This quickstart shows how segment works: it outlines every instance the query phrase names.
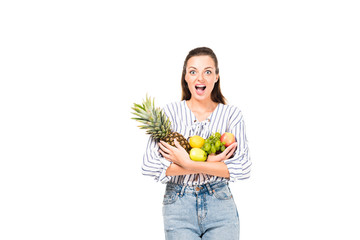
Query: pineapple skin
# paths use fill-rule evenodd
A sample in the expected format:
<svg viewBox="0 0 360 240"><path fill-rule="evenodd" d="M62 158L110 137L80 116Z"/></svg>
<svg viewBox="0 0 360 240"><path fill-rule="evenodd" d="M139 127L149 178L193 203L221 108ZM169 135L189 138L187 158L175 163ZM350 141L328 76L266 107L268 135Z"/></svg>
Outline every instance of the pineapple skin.
<svg viewBox="0 0 360 240"><path fill-rule="evenodd" d="M165 137L166 138L160 139L171 145L175 147L174 139L176 139L183 148L188 152L191 150L191 147L189 143L185 138L184 136L177 132L172 132Z"/></svg>

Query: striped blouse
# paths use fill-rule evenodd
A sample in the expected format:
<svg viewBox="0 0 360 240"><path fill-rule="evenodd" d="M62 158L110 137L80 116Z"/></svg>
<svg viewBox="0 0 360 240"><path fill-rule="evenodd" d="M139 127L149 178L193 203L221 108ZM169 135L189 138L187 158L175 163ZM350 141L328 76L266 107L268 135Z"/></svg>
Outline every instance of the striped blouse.
<svg viewBox="0 0 360 240"><path fill-rule="evenodd" d="M230 175L229 179L206 174L195 174L172 176L167 176L166 171L171 162L162 157L159 151L159 147L154 139L150 136L143 158L142 171L143 175L149 176L160 182L165 183L170 182L190 186L198 185L215 182L228 181L232 182L238 180L250 178L251 162L245 131L245 127L242 113L237 107L230 105L218 104L216 108L206 120L199 122L193 113L188 107L185 100L178 102L170 103L163 108L171 123L172 130L181 134L187 139L192 136L198 135L206 139L213 133L218 132L222 133L226 132L230 132L234 134L238 145L237 149L232 157L224 161L227 166Z"/></svg>

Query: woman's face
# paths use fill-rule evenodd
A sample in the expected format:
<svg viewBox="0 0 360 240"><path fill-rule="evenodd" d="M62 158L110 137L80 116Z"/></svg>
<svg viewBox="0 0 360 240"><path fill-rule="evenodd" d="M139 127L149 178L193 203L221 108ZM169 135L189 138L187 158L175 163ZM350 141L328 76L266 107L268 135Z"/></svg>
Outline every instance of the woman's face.
<svg viewBox="0 0 360 240"><path fill-rule="evenodd" d="M216 74L216 69L215 64L213 60L210 56L195 56L190 58L187 63L185 79L188 85L191 94L191 98L195 98L197 100L211 100L211 93L219 77L219 74Z"/></svg>

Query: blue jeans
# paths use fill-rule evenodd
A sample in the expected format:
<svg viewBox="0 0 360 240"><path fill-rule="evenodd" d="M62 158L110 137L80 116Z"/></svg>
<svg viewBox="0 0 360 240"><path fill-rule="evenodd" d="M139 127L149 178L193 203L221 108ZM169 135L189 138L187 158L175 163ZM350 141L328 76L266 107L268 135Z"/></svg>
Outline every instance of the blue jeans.
<svg viewBox="0 0 360 240"><path fill-rule="evenodd" d="M213 183L202 185L195 187L191 187L175 184L167 184L163 204L163 209L164 225L166 240L194 240L198 239L211 240L239 240L239 219L237 209L227 182L221 182L219 183Z"/></svg>

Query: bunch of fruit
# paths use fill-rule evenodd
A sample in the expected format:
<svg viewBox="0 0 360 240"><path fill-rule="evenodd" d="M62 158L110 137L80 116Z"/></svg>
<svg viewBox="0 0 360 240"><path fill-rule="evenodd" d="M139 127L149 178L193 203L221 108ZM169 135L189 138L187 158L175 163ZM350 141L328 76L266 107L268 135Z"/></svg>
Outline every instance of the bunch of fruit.
<svg viewBox="0 0 360 240"><path fill-rule="evenodd" d="M199 136L192 136L188 142L184 136L171 130L171 123L163 111L159 108L155 106L153 98L147 96L140 105L135 103L132 109L135 116L133 119L141 123L140 128L146 130L146 133L151 135L156 140L162 140L175 147L174 139L176 139L180 144L189 154L191 159L195 161L206 161L208 154L217 153L221 152L235 141L234 135L230 133L225 133L221 135L217 132L213 134L208 138L206 140Z"/></svg>
<svg viewBox="0 0 360 240"><path fill-rule="evenodd" d="M191 159L195 161L206 161L208 155L211 154L217 154L222 152L230 145L234 142L235 142L235 138L233 134L231 133L227 133L227 132L221 135L218 131L206 139L204 139L201 137L196 135L191 137L190 136L189 142L191 149L189 153Z"/></svg>

